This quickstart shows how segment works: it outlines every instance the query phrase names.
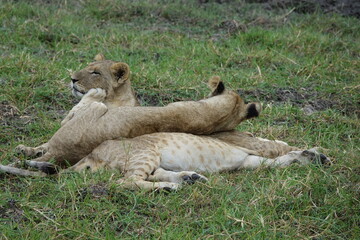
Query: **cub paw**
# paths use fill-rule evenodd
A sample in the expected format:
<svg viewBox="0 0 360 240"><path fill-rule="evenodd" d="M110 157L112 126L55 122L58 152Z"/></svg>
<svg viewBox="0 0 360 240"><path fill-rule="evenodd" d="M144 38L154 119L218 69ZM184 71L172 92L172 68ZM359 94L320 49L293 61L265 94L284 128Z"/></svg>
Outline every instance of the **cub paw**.
<svg viewBox="0 0 360 240"><path fill-rule="evenodd" d="M25 146L26 145L18 145L15 149L15 153L19 155L22 155L27 157L31 157L36 155L35 150L34 152L33 148Z"/></svg>
<svg viewBox="0 0 360 240"><path fill-rule="evenodd" d="M91 89L85 94L83 98L87 99L91 98L91 100L101 102L105 100L106 95L106 91L104 89L98 88L94 88L92 89Z"/></svg>
<svg viewBox="0 0 360 240"><path fill-rule="evenodd" d="M21 144L22 145L17 145L19 146L15 147L15 153L18 155L22 155L26 156L27 151L26 150L26 146L25 146Z"/></svg>
<svg viewBox="0 0 360 240"><path fill-rule="evenodd" d="M327 156L321 153L320 153L315 149L308 149L310 150L306 150L301 153L301 156L308 158L312 163L324 165L331 165L332 162L331 161Z"/></svg>
<svg viewBox="0 0 360 240"><path fill-rule="evenodd" d="M205 177L199 174L194 172L193 173L189 172L191 173L188 173L185 172L180 174L182 175L181 177L183 181L184 182L188 184L193 184L197 181L205 182L209 180Z"/></svg>
<svg viewBox="0 0 360 240"><path fill-rule="evenodd" d="M100 102L93 102L90 106L92 107L90 108L97 109L101 109L99 110L107 109L107 107L104 103Z"/></svg>
<svg viewBox="0 0 360 240"><path fill-rule="evenodd" d="M167 193L179 190L181 188L179 184L175 183L168 183L162 182L164 183L159 184L155 190L155 192Z"/></svg>
<svg viewBox="0 0 360 240"><path fill-rule="evenodd" d="M37 158L42 156L46 153L46 149L39 147L34 148L25 146L25 145L20 144L22 145L18 145L15 149L15 153L18 155L22 155L28 157L35 157Z"/></svg>

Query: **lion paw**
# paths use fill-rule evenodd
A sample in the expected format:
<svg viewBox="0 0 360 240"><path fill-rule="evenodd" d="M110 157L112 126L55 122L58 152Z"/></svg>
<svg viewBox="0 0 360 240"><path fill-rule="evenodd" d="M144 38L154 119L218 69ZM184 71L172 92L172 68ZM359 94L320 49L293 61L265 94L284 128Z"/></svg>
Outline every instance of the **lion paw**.
<svg viewBox="0 0 360 240"><path fill-rule="evenodd" d="M302 156L307 158L313 163L324 165L331 165L332 162L331 161L327 156L323 154L318 152L314 147L313 149L305 150L301 153L301 157Z"/></svg>
<svg viewBox="0 0 360 240"><path fill-rule="evenodd" d="M104 89L98 88L92 88L94 89L90 89L84 96L83 99L91 99L91 101L95 101L102 102L105 100L106 95L106 91Z"/></svg>
<svg viewBox="0 0 360 240"><path fill-rule="evenodd" d="M22 155L28 157L34 157L38 158L44 155L47 151L47 144L44 144L40 146L34 148L32 147L28 147L24 145L20 144L22 145L18 145L15 149L15 151L18 155Z"/></svg>
<svg viewBox="0 0 360 240"><path fill-rule="evenodd" d="M45 150L43 149L28 147L24 145L18 145L15 149L15 151L18 155L22 155L28 157L42 157L45 152Z"/></svg>
<svg viewBox="0 0 360 240"><path fill-rule="evenodd" d="M205 177L195 172L187 172L183 171L185 172L180 172L181 177L183 182L189 184L193 184L197 181L199 181L204 182L209 180Z"/></svg>
<svg viewBox="0 0 360 240"><path fill-rule="evenodd" d="M19 146L15 147L15 152L19 155L24 155L26 156L27 151L25 150L26 148L26 146L21 144L22 145L17 145Z"/></svg>

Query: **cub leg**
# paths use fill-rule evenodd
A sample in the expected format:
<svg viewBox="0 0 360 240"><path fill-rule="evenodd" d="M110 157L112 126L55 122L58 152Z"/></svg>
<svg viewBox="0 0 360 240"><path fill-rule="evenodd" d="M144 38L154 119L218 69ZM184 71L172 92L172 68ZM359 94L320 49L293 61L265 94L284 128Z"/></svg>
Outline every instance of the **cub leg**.
<svg viewBox="0 0 360 240"><path fill-rule="evenodd" d="M157 168L153 174L149 176L147 180L152 181L163 181L177 183L183 183L183 182L191 184L195 183L195 181L205 181L209 180L205 177L195 172L191 171L179 171L181 172L168 171L162 168Z"/></svg>
<svg viewBox="0 0 360 240"><path fill-rule="evenodd" d="M284 167L289 165L293 163L299 163L304 165L312 163L329 164L331 163L330 159L323 154L319 153L316 149L308 149L310 150L298 151L292 151L285 155L272 159L251 155L250 155L244 160L243 167L253 169L258 167L262 165L272 167Z"/></svg>
<svg viewBox="0 0 360 240"><path fill-rule="evenodd" d="M145 148L144 145L138 147L137 149L135 145L132 146L131 156L124 159L123 171L125 172L125 177L116 182L125 188L135 190L139 189L150 190L162 189L169 190L174 190L178 189L180 184L175 182L171 182L166 179L159 179L155 182L148 181L149 177L156 171L160 165L160 154L155 147L155 149Z"/></svg>
<svg viewBox="0 0 360 240"><path fill-rule="evenodd" d="M150 171L149 165L144 165L140 163L130 168L132 169L125 173L125 177L121 178L117 182L120 186L127 189L136 190L142 189L145 190L153 190L160 189L171 190L175 190L179 188L179 184L175 183L167 182L151 182L146 180L147 176L151 173ZM64 171L81 171L85 169L90 169L88 170L95 171L102 167L108 168L113 164L108 165L107 162L93 157L91 153L73 166ZM129 161L134 160L133 158Z"/></svg>
<svg viewBox="0 0 360 240"><path fill-rule="evenodd" d="M65 171L80 171L86 169L93 171L95 171L100 168L116 169L124 173L124 177L118 180L117 182L122 187L135 190L139 189L150 190L160 189L173 190L178 189L179 184L165 181L163 182L152 182L148 181L148 177L160 166L160 155L157 149L153 144L146 141L135 142L131 139L128 140L116 141L109 140L104 142L99 146L93 150L93 152Z"/></svg>
<svg viewBox="0 0 360 240"><path fill-rule="evenodd" d="M95 88L97 89L91 89L82 97L81 101L77 104L71 109L66 117L62 120L61 125L62 126L64 125L76 115L74 114L80 113L78 112L82 111L88 107L91 103L96 102L103 102L105 99L106 95L106 91L100 88Z"/></svg>
<svg viewBox="0 0 360 240"><path fill-rule="evenodd" d="M251 133L244 132L240 132L236 130L227 131L216 133L209 135L210 137L221 140L229 144L255 151L258 153L257 155L268 158L275 158L286 154L292 151L297 151L301 149L291 146L284 142L276 140L272 141L273 140L263 139L258 137L254 137Z"/></svg>
<svg viewBox="0 0 360 240"><path fill-rule="evenodd" d="M105 90L98 88L96 89L90 89L83 97L79 103L72 108L68 114L61 123L61 126L65 125L65 124L75 116L75 114L80 112L87 108L92 102L103 102L106 96L106 94ZM19 145L15 148L15 152L16 152L23 155L27 157L40 157L44 155L47 151L48 149L48 143L45 143L37 147L30 147L23 145Z"/></svg>

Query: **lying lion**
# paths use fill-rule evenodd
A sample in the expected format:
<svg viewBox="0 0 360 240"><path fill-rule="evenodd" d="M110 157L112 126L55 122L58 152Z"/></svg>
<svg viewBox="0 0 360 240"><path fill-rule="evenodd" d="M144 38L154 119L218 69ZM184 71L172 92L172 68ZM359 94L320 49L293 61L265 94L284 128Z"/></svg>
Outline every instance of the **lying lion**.
<svg viewBox="0 0 360 240"><path fill-rule="evenodd" d="M204 100L198 101L176 102L163 107L123 107L109 108L102 102L106 96L105 90L99 88L90 90L74 108L70 112L70 116L63 125L54 135L47 144L47 150L44 155L35 159L37 161L48 161L51 159L55 159L55 164L63 166L68 164L73 165L88 154L100 144L106 140L116 139L121 137L130 138L156 132L180 132L198 134L210 134L215 132L232 130L241 122L245 120L258 115L260 110L260 105L256 103L245 104L241 97L234 92L225 90L221 82L217 81L213 89L213 96ZM114 71L118 71L118 64L109 62L110 67Z"/></svg>
<svg viewBox="0 0 360 240"><path fill-rule="evenodd" d="M86 169L93 171L103 168L108 169L117 169L124 173L124 177L116 181L123 187L133 189L143 189L148 190L165 188L171 190L176 189L184 182L191 183L198 180L207 180L197 172L218 172L248 168L252 169L261 166L285 167L295 162L306 164L316 161L326 164L329 160L322 154L313 149L305 151L292 151L285 155L272 159L262 157L255 151L229 144L221 140L206 136L199 136L183 133L162 133L144 134L135 138L108 140L104 141L89 154L73 166L65 171L80 171ZM81 115L81 111L88 112L87 108L96 104L101 104L105 96L104 89L92 89L81 99L90 105L80 103L77 109L78 113L65 125L72 124L76 125ZM2 170L16 174L35 175L28 171L4 166L0 166ZM34 161L26 162L31 166L40 168L41 170L48 169L51 165ZM244 116L249 113L249 107L242 109ZM265 144L268 140L257 139ZM49 141L49 148L53 142ZM44 156L50 152L50 148Z"/></svg>
<svg viewBox="0 0 360 240"><path fill-rule="evenodd" d="M140 106L139 102L131 86L130 77L130 67L125 63L106 60L103 54L98 54L95 58L96 61L79 71L72 74L71 79L72 92L74 96L81 97L91 89L96 88L100 88L105 90L105 98L103 102L108 109L112 109L125 106L130 107ZM215 138L234 145L256 151L261 156L270 158L274 158L288 153L288 152L301 149L295 147L289 146L278 141L263 141L259 138L254 138L251 134L241 132L234 130L224 131L210 135L210 137ZM42 145L34 148L21 145L17 146L17 151L28 157L39 157L47 152L48 148L47 142ZM88 105L88 101L82 101L73 108L61 123L62 126L69 121L83 104ZM260 105L256 103L254 110L250 115L257 116L260 109ZM217 81L216 77L211 87L215 92Z"/></svg>
<svg viewBox="0 0 360 240"><path fill-rule="evenodd" d="M314 161L325 163L329 161L323 154L319 154L313 149L304 151L298 150L274 159L270 159L259 156L258 152L244 148L207 136L199 136L183 133L151 133L128 139L106 140L96 147L86 156L74 165L66 170L80 171L84 169L95 171L102 168L117 169L124 173L124 177L117 182L123 187L133 189L144 189L148 190L161 188L170 189L176 189L184 182L193 182L197 180L207 180L197 172L216 172L232 170L243 168L256 168L260 166L286 166L296 162L307 164ZM80 119L88 119L86 114L90 114L89 107L93 110L94 106L106 106L100 102L105 100L105 91L101 89L91 89L84 96L80 102L74 109L76 110L63 127L64 134L72 135L67 126L76 125ZM255 103L245 105L239 96L236 101L242 106L237 114L242 120L253 116L255 109L258 113L259 109ZM214 87L213 94L228 95L233 96L234 93L225 90L219 78L214 78L210 84ZM27 171L4 166L0 166L4 171L26 175L36 175ZM35 161L28 161L28 165L40 168L41 170L48 169L52 165ZM58 143L51 139L48 144L48 151L44 156L53 152L54 144ZM287 145L287 144L250 137L258 142ZM169 104L175 106L192 105L197 103L185 103ZM213 97L202 102L205 108L211 99L222 100ZM99 129L99 125L92 123L89 124ZM89 137L84 137L84 141L89 142ZM118 108L126 111L127 108Z"/></svg>
<svg viewBox="0 0 360 240"><path fill-rule="evenodd" d="M62 122L63 126L48 143L37 148L19 147L27 155L37 154L46 151L45 155L35 160L46 161L55 156L58 164L63 165L65 159L70 160L69 164L76 164L69 169L77 171L87 168L94 170L105 167L119 169L125 173L125 178L118 181L128 188L135 188L139 187L147 189L160 188L176 189L181 181L192 181L205 178L199 174L188 171L214 172L244 168L254 168L261 165L274 166L285 166L295 162L305 164L317 159L324 163L329 161L324 155L318 154L315 150L303 151L279 141L272 141L254 137L250 134L233 131L225 131L207 136L198 136L182 133L158 133L141 135L145 133L158 130L163 126L150 121L153 127L148 131L148 121L143 115L128 116L134 118L130 122L139 128L128 127L125 123L125 130L121 131L116 125L113 129L106 126L106 121L89 120L94 113L88 109L95 110L95 117L99 113L97 107L100 107L100 114L105 110L105 117L109 109L130 111L128 108L118 108L119 105L132 106L139 105L129 82L129 67L125 64L101 59L72 76L73 95L81 96L85 95ZM240 97L230 91L225 91L223 85L218 78L213 78L210 84L214 95L230 95L232 100L236 99L238 122L258 115L260 111L260 105L256 103L245 105ZM211 118L211 103L217 102L211 98L202 102L201 111L196 107L200 105L194 102L170 104L173 108L185 113L188 106L196 113ZM225 118L219 118L218 126L227 120L228 126L221 127L211 126L209 130L201 130L185 126L196 133L208 133L219 130L229 130L235 126ZM127 128L127 137L143 135L132 139L102 141L104 136L114 139L116 134L123 134ZM38 175L29 171L0 166L4 171L25 175ZM49 172L49 165L29 160L28 164ZM174 113L169 116L173 121L178 120L178 116ZM165 124L170 124L161 117L154 115ZM101 131L92 134L93 127ZM102 89L87 89L87 87L101 87ZM109 122L116 122L114 115ZM148 117L152 117L154 112L150 111ZM81 146L71 150L72 146ZM65 149L70 149L69 153L65 153ZM198 123L204 128L206 124ZM154 183L148 181L164 181ZM133 114L140 114L136 110ZM91 153L85 157L87 151ZM82 160L78 156L85 156ZM106 129L105 134L101 129ZM102 124L100 128L98 122Z"/></svg>

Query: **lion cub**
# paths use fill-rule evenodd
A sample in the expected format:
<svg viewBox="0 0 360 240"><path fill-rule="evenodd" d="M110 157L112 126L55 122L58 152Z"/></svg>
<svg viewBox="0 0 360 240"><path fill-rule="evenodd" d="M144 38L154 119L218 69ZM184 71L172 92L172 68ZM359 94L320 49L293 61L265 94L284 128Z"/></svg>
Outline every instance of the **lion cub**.
<svg viewBox="0 0 360 240"><path fill-rule="evenodd" d="M330 161L325 155L317 153L315 149L303 151L296 148L285 155L275 158L262 157L259 152L225 142L209 136L201 136L176 132L159 132L139 136L132 138L120 138L113 140L105 140L77 163L64 171L80 171L86 169L93 171L100 169L113 169L120 170L125 176L117 181L123 187L133 189L143 189L148 190L165 188L166 189L177 189L183 181L191 183L198 180L206 180L206 178L197 172L217 172L235 170L243 168L253 169L261 166L280 167L287 166L295 162L306 164L316 161L326 163ZM100 104L105 95L103 89L92 89L80 100L88 104L79 104L77 111L85 111L89 105L96 103ZM248 144L257 144L259 149L268 147L272 145L287 145L282 142L274 141L248 136ZM27 161L28 165L38 168L43 171L50 173L53 166L47 162ZM26 170L14 169L4 166L0 166L0 170L23 175L39 175ZM75 116L69 123L77 121ZM252 116L249 112L250 107L246 111Z"/></svg>
<svg viewBox="0 0 360 240"><path fill-rule="evenodd" d="M317 153L315 149L304 151L293 151L280 157L274 159L270 159L259 156L257 152L226 143L226 142L206 136L200 136L183 133L153 133L136 137L131 139L109 140L104 142L96 148L87 156L72 167L67 170L80 171L86 169L93 171L103 168L110 169L117 169L124 173L124 178L117 181L123 187L133 189L144 189L149 190L162 188L171 189L177 189L182 182L193 182L197 180L205 180L207 178L196 172L218 172L242 169L253 169L261 166L278 167L284 167L296 162L302 164L306 164L319 160L323 163L330 161L322 154Z"/></svg>

